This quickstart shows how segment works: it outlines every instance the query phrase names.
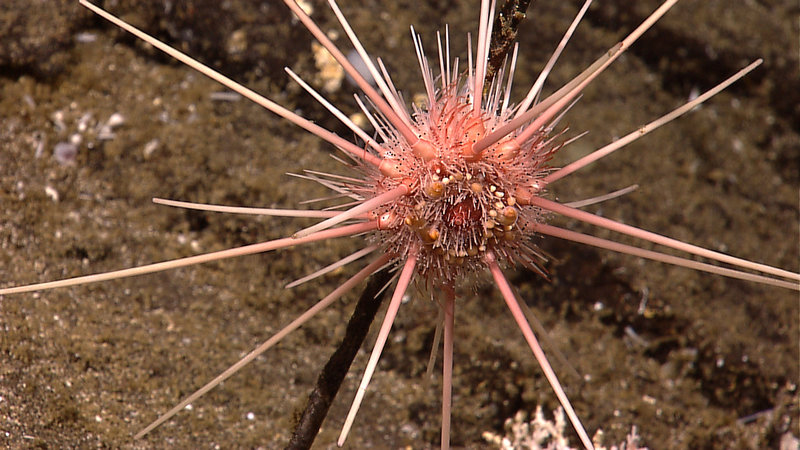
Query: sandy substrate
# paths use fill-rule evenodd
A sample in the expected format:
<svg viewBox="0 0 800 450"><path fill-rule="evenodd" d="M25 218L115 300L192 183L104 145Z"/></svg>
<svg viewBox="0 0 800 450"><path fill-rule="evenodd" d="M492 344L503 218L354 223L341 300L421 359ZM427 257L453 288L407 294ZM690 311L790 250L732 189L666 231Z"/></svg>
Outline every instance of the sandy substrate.
<svg viewBox="0 0 800 450"><path fill-rule="evenodd" d="M151 204L152 196L237 205L293 207L303 200L326 195L322 187L284 175L312 169L346 174L325 144L246 101L216 100L220 87L92 16L74 2L52 1L40 9L15 0L0 9L0 285L9 286L113 270L285 236L310 222L189 212ZM118 281L0 298L0 447L277 448L285 444L318 372L341 338L355 295L349 296L142 441L132 441L133 434L265 339L344 280L352 268L287 292L283 285L359 248L357 238ZM591 134L563 150L555 164L571 161L667 112L761 56L763 66L700 109L597 164L553 185L551 197L570 202L638 183L640 188L625 198L588 208L604 216L737 256L797 271L800 110L796 13L789 4L682 2L595 83L565 120L571 136L588 129ZM549 282L523 270L506 272L583 379L554 364L588 430L605 429L608 443L620 440L634 424L650 448L776 448L782 435L798 428L798 295L790 291L698 273L550 239L536 239L551 256ZM113 11L286 106L349 138L351 134L289 80L281 68L289 66L310 81L316 75L309 36L276 2L198 1L141 6L129 1L116 1ZM453 446L483 447L482 432L499 432L515 411L552 410L558 404L487 274L478 274L479 288L460 292L456 311ZM348 443L351 448L438 447L440 379L426 380L424 374L434 329L435 306L417 291L403 307ZM413 23L432 52L434 32L449 22L454 50L463 53L465 31L476 32L478 6L461 2L343 4L366 47L385 59L398 86L410 95L422 91L407 26ZM545 88L557 88L634 28L658 2L605 1L591 9ZM577 10L576 2L540 1L521 30L521 55L513 98L521 99ZM332 447L369 353L361 352L315 445ZM54 155L55 145L81 135L76 158L60 162ZM347 112L355 112L351 86L346 84L329 96ZM102 140L98 129L117 112L125 121ZM331 14L318 4L314 15L326 30L337 29ZM554 220L562 226L612 236L568 220Z"/></svg>

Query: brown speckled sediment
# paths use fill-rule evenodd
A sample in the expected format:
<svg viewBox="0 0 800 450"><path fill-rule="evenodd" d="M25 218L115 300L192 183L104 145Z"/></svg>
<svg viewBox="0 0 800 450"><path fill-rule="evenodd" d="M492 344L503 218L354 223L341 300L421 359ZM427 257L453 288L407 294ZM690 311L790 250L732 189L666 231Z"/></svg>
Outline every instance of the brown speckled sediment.
<svg viewBox="0 0 800 450"><path fill-rule="evenodd" d="M212 101L209 95L220 87L118 31L68 0L29 9L27 1L13 0L0 7L0 284L7 286L117 269L284 236L310 222L186 212L149 203L155 196L216 203L288 207L325 193L320 187L283 175L308 169L340 171L329 146L247 102ZM343 280L348 270L286 292L283 285L359 247L357 238L119 281L0 298L0 447L207 448L277 448L285 443L317 373L340 338L355 295L342 301L142 441L130 436L262 341ZM583 199L636 183L642 187L625 198L589 208L611 218L734 255L798 271L799 110L796 11L781 2L684 2L680 3L592 86L565 120L573 134L589 129L590 134L563 151L559 161L569 161L680 105L694 88L704 90L760 56L764 66L695 112L552 187L559 200ZM553 363L591 434L599 426L616 442L635 424L650 448L775 448L777 437L798 425L798 294L707 275L549 239L540 243L551 256L552 283L525 272L507 272L569 360L589 381L577 380ZM285 105L349 137L349 133L282 74L285 64L310 79L314 74L309 35L292 21L279 2L115 2L112 11ZM483 447L482 431L499 431L505 418L541 403L552 410L557 403L498 294L487 281L477 292L462 292L456 310L453 446ZM424 296L418 295L400 311L384 355L348 441L349 448L437 447L441 381L424 378L436 310ZM478 7L466 2L372 2L341 5L368 48L387 62L397 85L410 95L422 89L407 26L413 23L432 52L434 31L451 24L453 51L464 52L464 32L476 29ZM658 2L605 1L593 6L553 73L546 90L561 85L637 25ZM518 100L540 69L571 20L579 2L536 1L521 31L521 58L515 80ZM77 121L88 113L90 128L117 112L127 118L112 140L101 142L87 130L74 165L60 165L52 155L53 146L77 132ZM316 443L319 448L332 447L367 359L362 351ZM355 111L349 84L332 97L347 112ZM326 29L334 28L333 16L317 3L315 15ZM774 412L742 426L736 419L770 409ZM649 344L643 347L624 333L627 326ZM636 313L644 290L649 298L645 314ZM66 129L58 130L53 117L59 110ZM590 229L561 219L560 225Z"/></svg>

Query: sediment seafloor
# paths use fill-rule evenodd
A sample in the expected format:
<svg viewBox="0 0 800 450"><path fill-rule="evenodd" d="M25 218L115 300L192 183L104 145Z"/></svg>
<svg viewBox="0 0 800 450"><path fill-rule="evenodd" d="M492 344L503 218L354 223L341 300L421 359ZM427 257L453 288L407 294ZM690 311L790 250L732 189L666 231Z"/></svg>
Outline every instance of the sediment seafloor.
<svg viewBox="0 0 800 450"><path fill-rule="evenodd" d="M346 174L329 146L244 100L230 101L219 86L92 16L75 2L51 1L41 9L13 0L0 7L0 283L5 287L123 268L286 236L308 221L187 212L151 204L152 196L237 205L293 207L303 200L327 195L320 186L284 175L310 169ZM143 440L132 441L133 434L265 339L344 280L352 268L287 291L285 284L359 248L359 238L342 240L123 280L0 298L0 447L215 448L278 448L285 444L317 374L340 339L357 292L344 299ZM612 156L552 186L552 197L564 201L588 198L638 183L635 193L588 209L610 218L733 255L797 271L800 125L796 5L741 2L684 2L678 5L590 87L565 120L571 136L588 129L591 133L562 151L554 164L563 164L639 127L762 56L764 65L704 106ZM649 448L775 448L798 428L798 293L695 272L550 239L538 239L549 256L550 282L522 270L506 272L582 379L553 363L589 432L603 428L607 443L619 442L634 424ZM189 2L108 2L112 11L284 105L347 137L351 135L282 73L287 65L312 82L316 75L310 37L277 2ZM487 274L478 275L478 289L460 291L456 311L453 446L480 449L484 431L502 432L504 420L518 411L553 410L558 404ZM400 313L347 445L351 448L436 448L439 439L440 377L424 377L437 312L426 296L414 290ZM450 23L453 51L464 55L466 30L476 33L478 6L464 2L402 2L341 5L368 49L385 60L396 83L409 97L422 90L407 25L414 24L433 58L435 31ZM546 91L560 86L635 27L658 2L609 1L593 5L550 78ZM535 1L520 32L521 48L513 98L521 99L572 19L578 2ZM333 446L374 340L373 329L315 443L319 449ZM328 96L346 112L357 111L347 82ZM313 14L326 30L339 30L331 13L318 3ZM59 150L77 134L76 154ZM592 229L563 219L555 222L584 232ZM121 123L102 131L114 113Z"/></svg>

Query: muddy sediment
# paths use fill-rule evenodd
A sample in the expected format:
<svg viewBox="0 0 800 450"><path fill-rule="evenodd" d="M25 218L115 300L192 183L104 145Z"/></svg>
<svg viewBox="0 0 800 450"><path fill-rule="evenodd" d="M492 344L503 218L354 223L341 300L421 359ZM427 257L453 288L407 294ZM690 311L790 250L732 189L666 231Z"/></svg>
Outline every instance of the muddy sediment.
<svg viewBox="0 0 800 450"><path fill-rule="evenodd" d="M144 264L286 236L308 221L188 212L151 204L152 196L222 204L293 207L303 200L328 195L322 187L284 175L309 169L346 174L327 145L247 101L215 96L224 89L105 23L72 2L53 1L48 9L8 3L0 20L0 278L2 286L52 280ZM172 420L138 442L132 435L290 321L353 273L348 269L288 291L284 285L359 248L359 239L343 240L117 281L0 298L0 445L15 448L38 447L184 448L202 446L277 448L285 444L317 373L339 341L358 291L334 306ZM665 113L761 56L765 64L704 106L612 156L552 186L552 197L564 201L588 198L634 184L640 188L626 197L588 208L604 216L719 251L797 271L800 128L797 25L786 5L680 3L594 84L565 119L571 136L588 129L590 134L561 151L555 165L574 159ZM619 441L634 424L649 448L776 448L781 435L798 427L798 304L796 293L648 262L551 239L537 239L548 255L549 282L525 271L506 272L583 380L553 363L588 430L604 429L608 442ZM350 134L283 74L285 65L312 81L316 73L309 36L278 3L194 1L148 5L122 1L112 11L284 105L349 138ZM555 409L557 402L489 278L475 291L461 291L456 310L453 445L468 448L483 447L482 432L502 430L503 421L519 410ZM436 448L439 437L440 379L425 379L436 307L417 292L401 309L386 350L348 442L351 448ZM411 96L422 89L407 26L414 23L430 53L435 49L434 32L449 22L453 50L463 53L465 31L476 32L477 6L402 3L342 7L367 48L384 58L396 84ZM656 2L621 2L594 5L553 72L546 90L560 86L636 26ZM534 4L520 32L521 48L513 98L521 99L572 19L578 5L544 1ZM367 359L369 347L361 352L315 445L332 447ZM352 87L346 83L328 96L347 113L356 111ZM319 3L314 14L325 30L336 29L333 16ZM78 153L54 156L56 144L73 142ZM555 223L581 231L596 231L566 219ZM108 120L117 113L124 123L111 127Z"/></svg>

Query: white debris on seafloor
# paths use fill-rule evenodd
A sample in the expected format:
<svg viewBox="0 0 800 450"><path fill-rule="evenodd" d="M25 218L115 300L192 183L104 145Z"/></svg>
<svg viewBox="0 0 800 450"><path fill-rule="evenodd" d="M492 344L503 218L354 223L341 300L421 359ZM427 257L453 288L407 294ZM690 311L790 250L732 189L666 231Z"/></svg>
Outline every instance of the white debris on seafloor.
<svg viewBox="0 0 800 450"><path fill-rule="evenodd" d="M316 42L312 42L312 51L316 67L318 72L315 76L315 81L321 88L324 92L331 93L337 91L341 86L345 76L344 69L322 45ZM329 36L332 40L337 36Z"/></svg>
<svg viewBox="0 0 800 450"><path fill-rule="evenodd" d="M22 98L22 99L26 106L30 108L31 109L35 109L37 105L35 99L29 94L24 94Z"/></svg>
<svg viewBox="0 0 800 450"><path fill-rule="evenodd" d="M503 450L578 450L570 445L565 435L566 423L563 410L560 406L554 412L552 421L545 418L541 407L537 406L533 419L527 422L527 414L521 411L517 412L514 417L506 420L504 436L491 432L484 432L482 437L489 443L494 445ZM636 427L634 426L626 438L625 442L607 447L602 444L603 436L603 431L599 429L592 440L596 450L648 450L647 447L640 447Z"/></svg>
<svg viewBox="0 0 800 450"><path fill-rule="evenodd" d="M93 117L92 113L88 112L82 115L79 119L77 125L77 129L79 133L85 133L89 127L89 124Z"/></svg>
<svg viewBox="0 0 800 450"><path fill-rule="evenodd" d="M58 110L51 115L51 119L57 131L61 131L66 129L66 125L64 121L64 113L62 110Z"/></svg>
<svg viewBox="0 0 800 450"><path fill-rule="evenodd" d="M229 91L220 91L216 92L209 93L210 100L215 101L225 101L230 102L239 101L242 97L241 95L235 92Z"/></svg>
<svg viewBox="0 0 800 450"><path fill-rule="evenodd" d="M242 29L237 29L231 33L226 42L225 48L227 53L233 57L243 54L248 48L248 39L246 30Z"/></svg>
<svg viewBox="0 0 800 450"><path fill-rule="evenodd" d="M306 0L298 0L297 3L300 7L306 14L310 16L313 14L314 10L313 5L310 1Z"/></svg>
<svg viewBox="0 0 800 450"><path fill-rule="evenodd" d="M366 116L363 112L354 113L348 117L355 125L364 130L371 130L371 125L368 120Z"/></svg>
<svg viewBox="0 0 800 450"><path fill-rule="evenodd" d="M55 145L53 151L53 155L57 162L62 165L71 165L75 164L78 152L78 146L72 142L60 142Z"/></svg>
<svg viewBox="0 0 800 450"><path fill-rule="evenodd" d="M34 158L40 158L44 153L45 148L47 142L46 135L40 131L38 131L33 133L28 139L34 150Z"/></svg>
<svg viewBox="0 0 800 450"><path fill-rule="evenodd" d="M74 38L75 38L76 42L83 43L91 43L96 41L97 39L97 34L90 32L81 32L76 34Z"/></svg>
<svg viewBox="0 0 800 450"><path fill-rule="evenodd" d="M146 143L143 149L143 156L145 160L149 159L152 155L158 148L160 144L160 140L158 138L154 138Z"/></svg>
<svg viewBox="0 0 800 450"><path fill-rule="evenodd" d="M58 202L60 198L58 191L56 189L49 185L48 185L44 188L46 196L50 198L53 202Z"/></svg>
<svg viewBox="0 0 800 450"><path fill-rule="evenodd" d="M74 128L76 131L70 134L67 139L57 142L53 147L53 156L60 165L74 165L79 151L84 140L88 141L87 146L92 149L96 141L107 141L115 138L114 130L125 123L125 117L119 112L112 113L104 122L95 121L92 112L85 112L75 122ZM51 120L57 132L62 133L68 130L67 115L64 110L57 110L51 116ZM36 147L36 157L40 155L46 139L42 138L35 139ZM69 109L74 110L78 106L73 104Z"/></svg>
<svg viewBox="0 0 800 450"><path fill-rule="evenodd" d="M98 125L98 129L97 138L100 140L112 140L115 136L113 130L118 127L125 123L125 118L121 113L115 112L109 117L107 121L103 123Z"/></svg>

